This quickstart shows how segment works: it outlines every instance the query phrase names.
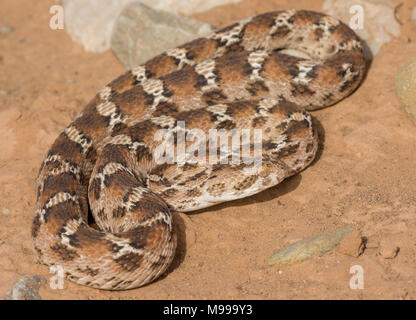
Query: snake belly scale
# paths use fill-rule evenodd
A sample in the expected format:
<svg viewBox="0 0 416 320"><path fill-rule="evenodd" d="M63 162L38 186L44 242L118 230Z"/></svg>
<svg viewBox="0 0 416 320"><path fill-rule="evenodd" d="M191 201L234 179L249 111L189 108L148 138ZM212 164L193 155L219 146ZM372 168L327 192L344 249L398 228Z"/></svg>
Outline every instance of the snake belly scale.
<svg viewBox="0 0 416 320"><path fill-rule="evenodd" d="M34 249L40 262L50 266L61 266L67 279L99 289L118 290L135 288L156 280L167 268L175 255L176 237L171 214L172 210L185 212L203 208L222 202L249 196L276 185L308 166L316 155L318 140L315 125L309 111L335 104L357 88L365 72L363 43L350 28L335 18L317 12L288 10L267 13L245 19L204 37L170 50L127 72L105 86L65 130L56 139L42 163L37 180L37 199L31 231ZM155 152L161 144L154 136L162 128L177 138L179 120L186 124L186 133L196 129L208 135L209 129L228 130L258 129L262 131L261 150L261 166L254 174L241 174L249 165L245 163L212 163L205 161L160 164L155 159ZM292 49L305 53L308 59L285 54L281 49ZM99 228L88 225L89 211Z"/></svg>

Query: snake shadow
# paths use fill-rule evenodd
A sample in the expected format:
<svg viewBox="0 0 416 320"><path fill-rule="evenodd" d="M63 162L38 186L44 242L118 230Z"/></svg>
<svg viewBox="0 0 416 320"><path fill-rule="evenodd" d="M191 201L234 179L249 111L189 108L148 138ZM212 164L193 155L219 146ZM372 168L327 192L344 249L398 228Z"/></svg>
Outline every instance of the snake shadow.
<svg viewBox="0 0 416 320"><path fill-rule="evenodd" d="M186 213L189 217L198 214L213 212L230 207L241 207L256 203L261 203L275 200L282 196L291 192L297 188L300 184L302 179L302 172L299 173L284 180L279 184L249 197L221 203L208 208L198 210ZM183 218L177 214L173 214L174 226L175 227L178 241L175 256L171 264L166 271L160 278L161 280L178 268L185 259L187 250L186 237L186 224ZM316 155L313 161L307 168L313 167L319 160L323 154L325 139L325 131L319 120L312 116L314 124L317 130L318 138L318 147Z"/></svg>

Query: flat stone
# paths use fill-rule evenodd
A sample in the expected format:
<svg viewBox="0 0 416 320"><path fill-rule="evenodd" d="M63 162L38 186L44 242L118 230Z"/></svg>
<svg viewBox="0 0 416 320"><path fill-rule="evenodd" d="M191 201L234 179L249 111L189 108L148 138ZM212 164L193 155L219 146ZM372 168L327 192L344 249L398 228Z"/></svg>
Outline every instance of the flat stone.
<svg viewBox="0 0 416 320"><path fill-rule="evenodd" d="M353 228L348 226L330 233L322 234L310 237L284 248L280 250L271 256L268 262L270 266L280 267L292 264L306 260L316 256L321 256L335 248L346 235L354 231Z"/></svg>
<svg viewBox="0 0 416 320"><path fill-rule="evenodd" d="M163 11L153 9L140 3L132 3L126 6L115 23L111 40L111 46L115 54L126 69L131 69L145 62L158 54L199 37L205 36L211 33L214 29L211 25L192 19L176 15Z"/></svg>

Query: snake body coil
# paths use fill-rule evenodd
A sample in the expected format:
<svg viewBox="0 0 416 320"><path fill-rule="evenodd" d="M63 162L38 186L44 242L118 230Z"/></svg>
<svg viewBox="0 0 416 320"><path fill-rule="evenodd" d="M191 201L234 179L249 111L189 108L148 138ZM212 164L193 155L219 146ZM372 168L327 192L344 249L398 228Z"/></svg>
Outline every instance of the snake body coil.
<svg viewBox="0 0 416 320"><path fill-rule="evenodd" d="M315 12L290 10L262 14L233 24L204 38L200 38L164 53L117 78L102 89L71 124L58 136L42 164L37 181L38 193L32 228L33 245L39 259L44 265L61 265L67 278L81 284L101 289L118 290L133 288L149 283L164 272L174 258L176 239L172 224L171 210L189 211L206 207L222 202L249 196L271 187L308 166L314 158L317 148L317 135L313 121L308 111L334 104L351 93L359 85L365 70L362 43L352 30L334 18ZM170 133L176 143L180 134L202 133L208 138L210 129L238 132L246 129L261 130L261 165L255 173L242 174L251 165L243 161L237 162L209 161L208 143L197 145L203 149L193 161L159 163L155 156L162 142L155 138L160 130ZM293 49L308 55L307 59L284 54L281 49ZM236 150L223 152L218 146L215 151L222 152L221 159L230 160ZM88 211L91 211L99 230L88 225ZM185 146L191 150L195 141L185 140ZM178 126L182 121L187 128Z"/></svg>

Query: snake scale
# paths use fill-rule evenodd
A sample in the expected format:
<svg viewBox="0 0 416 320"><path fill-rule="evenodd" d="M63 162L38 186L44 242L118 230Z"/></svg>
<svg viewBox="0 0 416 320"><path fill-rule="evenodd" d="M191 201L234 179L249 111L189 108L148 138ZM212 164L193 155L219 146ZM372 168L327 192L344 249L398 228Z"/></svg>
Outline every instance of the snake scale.
<svg viewBox="0 0 416 320"><path fill-rule="evenodd" d="M125 73L101 89L69 126L57 137L41 166L37 180L37 198L31 233L34 249L41 264L63 267L65 277L80 284L100 289L119 290L139 287L156 279L168 268L175 254L176 238L171 212L175 210L185 212L203 208L222 202L249 196L276 185L286 178L302 170L310 164L317 152L318 136L310 111L337 103L357 88L365 72L363 43L350 28L338 20L327 15L310 11L289 10L264 13L241 21L168 51ZM191 149L184 161L158 162L155 155L164 142L154 137L163 129L175 140L174 152L179 152L178 142L181 134L203 133L208 136L211 129L236 132L249 129L249 138L254 139L254 130L260 130L262 134L256 144L246 139L246 146L261 148L261 164L255 171L243 173L252 163L227 161L235 155L235 150L223 151L218 143L214 149L220 157L208 159L208 141L197 144L199 153L192 148L194 140L186 138L184 144ZM304 57L287 54L283 48L303 53ZM92 214L96 227L87 221ZM177 125L184 122L186 128Z"/></svg>

